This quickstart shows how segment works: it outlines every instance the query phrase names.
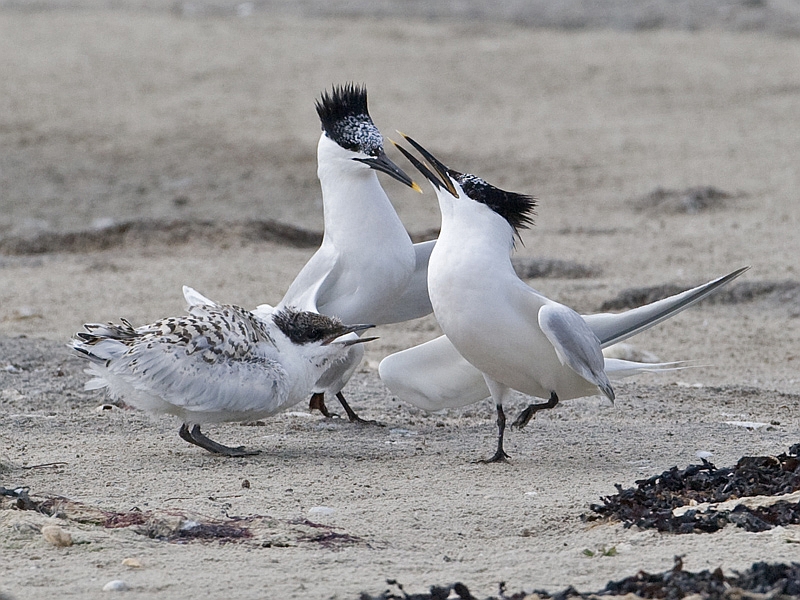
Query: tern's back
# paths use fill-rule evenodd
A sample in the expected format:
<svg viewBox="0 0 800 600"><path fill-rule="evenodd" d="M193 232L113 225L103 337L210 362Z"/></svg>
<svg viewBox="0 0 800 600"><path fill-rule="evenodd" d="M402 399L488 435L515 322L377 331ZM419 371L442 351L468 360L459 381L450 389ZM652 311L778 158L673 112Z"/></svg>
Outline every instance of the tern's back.
<svg viewBox="0 0 800 600"><path fill-rule="evenodd" d="M89 371L96 377L86 385L91 388L108 387L110 395L148 412L173 414L190 423L217 422L267 416L283 408L289 399L290 379L269 325L238 306L194 306L190 315L169 318L135 329L127 325L87 325L87 333L78 334L84 351L97 359Z"/></svg>

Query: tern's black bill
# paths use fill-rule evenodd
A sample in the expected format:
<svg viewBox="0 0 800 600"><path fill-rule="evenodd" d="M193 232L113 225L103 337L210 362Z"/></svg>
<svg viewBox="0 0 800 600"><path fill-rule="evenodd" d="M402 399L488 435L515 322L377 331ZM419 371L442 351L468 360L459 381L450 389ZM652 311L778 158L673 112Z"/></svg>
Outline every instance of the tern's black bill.
<svg viewBox="0 0 800 600"><path fill-rule="evenodd" d="M401 134L423 157L435 171L435 175L428 168L423 165L400 146L395 144L398 148L414 165L437 189L443 187L454 197L459 197L450 175L451 170L428 151L413 139L405 134Z"/></svg>
<svg viewBox="0 0 800 600"><path fill-rule="evenodd" d="M414 167L418 169L422 175L438 189L445 187L444 183L439 179L437 175L433 173L420 161L399 144L391 140L397 149L412 163Z"/></svg>
<svg viewBox="0 0 800 600"><path fill-rule="evenodd" d="M341 342L344 346L351 346L357 344L364 343L372 341L379 339L378 336L370 336L372 337L359 338L352 340L348 340Z"/></svg>
<svg viewBox="0 0 800 600"><path fill-rule="evenodd" d="M323 345L329 344L350 333L355 333L374 327L372 324L357 324L353 325L345 326L335 334L325 339ZM347 346L359 343L362 343L376 339L376 337L371 337L367 338L358 338L356 339L343 341L342 343Z"/></svg>
<svg viewBox="0 0 800 600"><path fill-rule="evenodd" d="M377 157L361 158L354 158L352 159L363 163L371 168L387 174L395 179L417 191L422 191L416 183L401 169L393 162L388 157L383 151Z"/></svg>

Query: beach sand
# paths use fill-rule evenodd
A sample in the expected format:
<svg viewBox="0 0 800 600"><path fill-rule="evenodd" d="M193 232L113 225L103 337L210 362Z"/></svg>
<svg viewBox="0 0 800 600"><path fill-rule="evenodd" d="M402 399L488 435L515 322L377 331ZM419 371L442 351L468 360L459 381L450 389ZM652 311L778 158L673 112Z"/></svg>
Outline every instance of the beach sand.
<svg viewBox="0 0 800 600"><path fill-rule="evenodd" d="M0 510L0 591L14 598L102 598L107 581L125 580L128 598L357 598L361 591L377 594L394 578L412 592L462 580L478 598L496 593L502 580L510 590L592 590L641 570L664 571L682 554L686 569L744 569L756 561L800 561L800 532L795 525L753 535L731 526L716 534L669 535L580 519L599 498L676 465L683 468L705 450L722 467L745 455L778 454L800 440L800 325L800 197L800 38L713 26L702 30L545 29L498 22L408 16L340 18L243 9L246 19L225 11L173 11L130 5L127 9L88 5L78 10L0 10L0 486L61 497L101 511L144 511L154 523L181 517L209 521L258 516L253 538L232 542L154 540L133 527L113 528L15 510ZM220 302L249 306L277 302L315 247L246 233L243 223L274 220L318 234L323 226L314 152L320 130L313 103L323 89L348 80L368 85L371 115L386 137L408 132L453 167L538 198L536 223L516 251L523 260L560 259L592 268L591 277L556 276L528 281L543 293L582 312L595 312L625 289L666 284L690 287L748 264L753 267L724 294L630 340L663 360L694 360L692 368L618 383L616 404L597 397L565 402L507 437L508 464L474 464L493 452L496 430L491 402L429 415L392 397L376 375L382 356L439 335L434 317L382 328L346 393L361 416L387 424L381 429L307 415L304 403L257 426L221 425L208 429L215 440L262 449L262 455L241 459L217 458L178 439L178 423L116 408L102 411L103 394L83 391L83 363L69 355L65 342L86 322L127 318L136 325L183 312L183 283ZM438 206L427 185L422 196L385 177L381 180L410 232L422 235L438 227ZM655 201L651 192L699 187L724 191L707 207ZM79 543L63 548L47 543L37 528L55 521ZM75 243L77 231L97 241L91 249ZM177 237L160 229L166 222L183 230ZM731 424L738 421L763 423L755 429Z"/></svg>

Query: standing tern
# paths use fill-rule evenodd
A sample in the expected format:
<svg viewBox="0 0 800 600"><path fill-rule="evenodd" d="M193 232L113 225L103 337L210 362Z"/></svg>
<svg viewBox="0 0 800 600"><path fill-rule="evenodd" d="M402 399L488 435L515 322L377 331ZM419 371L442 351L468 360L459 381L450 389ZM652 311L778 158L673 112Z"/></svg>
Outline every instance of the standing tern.
<svg viewBox="0 0 800 600"><path fill-rule="evenodd" d="M377 172L385 173L413 189L422 192L415 182L386 156L382 136L369 115L366 87L346 83L323 93L316 105L322 128L317 154L324 213L324 231L322 245L296 277L277 307L295 306L301 309L338 317L345 322L366 322L378 325L405 321L430 314L432 310L427 291L427 263L435 241L413 244L377 177ZM347 354L343 354L322 376L315 387L309 406L331 416L324 404L324 394L336 395L351 421L362 421L348 405L341 391L361 361L364 352L362 346L352 346ZM272 310L267 304L258 309Z"/></svg>
<svg viewBox="0 0 800 600"><path fill-rule="evenodd" d="M678 363L650 364L604 358L601 347L620 341L670 317L742 274L748 267L672 297L620 314L581 315L564 305L554 302L525 284L514 272L510 259L516 235L533 223L534 198L498 189L478 177L449 169L410 137L403 136L430 164L432 171L401 147L397 146L434 186L442 214L441 232L429 261L428 286L435 316L446 336L385 358L380 367L381 378L394 393L430 409L462 405L491 396L497 407L498 448L489 463L508 459L502 444L506 422L503 405L511 390L548 400L529 405L513 423L523 428L538 410L553 408L562 400L601 394L613 402L615 395L608 376L625 376L644 371L674 368Z"/></svg>
<svg viewBox="0 0 800 600"><path fill-rule="evenodd" d="M183 293L190 302L189 315L167 318L136 328L124 320L119 324L86 324L71 342L70 347L91 363L85 372L95 377L85 384L86 389L106 388L109 396L152 414L171 414L182 420L179 437L213 453L234 457L258 454L243 447L228 447L213 441L200 431L200 424L254 420L274 414L306 398L319 377L330 364L358 344L376 338L347 337L373 325L344 325L339 319L290 308L277 309L266 319L239 307L214 303L186 286Z"/></svg>

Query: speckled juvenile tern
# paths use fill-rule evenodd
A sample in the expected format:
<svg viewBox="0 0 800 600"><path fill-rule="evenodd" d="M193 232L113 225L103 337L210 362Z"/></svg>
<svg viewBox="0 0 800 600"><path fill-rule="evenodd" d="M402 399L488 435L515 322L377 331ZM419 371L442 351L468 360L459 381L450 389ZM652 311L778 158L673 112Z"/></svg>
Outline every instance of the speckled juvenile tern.
<svg viewBox="0 0 800 600"><path fill-rule="evenodd" d="M200 424L254 420L272 415L306 398L319 377L332 362L358 344L375 338L346 337L372 325L344 325L340 320L315 313L286 308L277 309L265 319L237 306L216 304L190 288L183 288L189 304L189 315L167 318L136 328L124 320L119 324L86 324L69 345L80 356L91 361L86 373L94 377L86 383L86 389L106 388L109 396L152 414L172 414L181 420L180 437L213 453L236 457L257 454L242 447L228 447L213 441L200 431Z"/></svg>
<svg viewBox="0 0 800 600"><path fill-rule="evenodd" d="M278 308L289 306L338 317L345 322L366 322L378 325L400 322L424 316L432 311L427 291L427 263L435 241L413 244L377 177L379 171L418 191L422 190L385 154L383 138L368 113L366 87L346 83L322 94L316 106L322 129L317 151L319 180L321 185L324 215L324 231L322 245L299 273L279 304ZM324 404L324 393L337 396L351 421L362 421L348 405L341 391L363 358L362 346L352 346L349 353L340 357L323 375L315 387L309 406L331 416ZM267 304L257 309L272 310Z"/></svg>
<svg viewBox="0 0 800 600"><path fill-rule="evenodd" d="M504 461L507 457L502 444L506 422L503 405L511 389L548 401L529 405L513 423L522 428L539 410L553 408L561 400L601 394L613 402L615 394L608 376L625 376L644 371L674 368L677 363L650 364L604 358L601 347L620 341L669 318L745 272L746 267L704 285L663 300L619 314L581 315L564 305L550 300L518 279L509 257L521 229L531 226L535 203L532 197L498 189L476 176L449 169L410 137L403 136L429 163L431 170L400 146L397 146L434 186L442 214L441 232L429 262L428 287L435 315L446 336L385 358L380 367L381 378L395 395L430 410L462 405L491 396L497 408L498 441L496 453L487 462Z"/></svg>

